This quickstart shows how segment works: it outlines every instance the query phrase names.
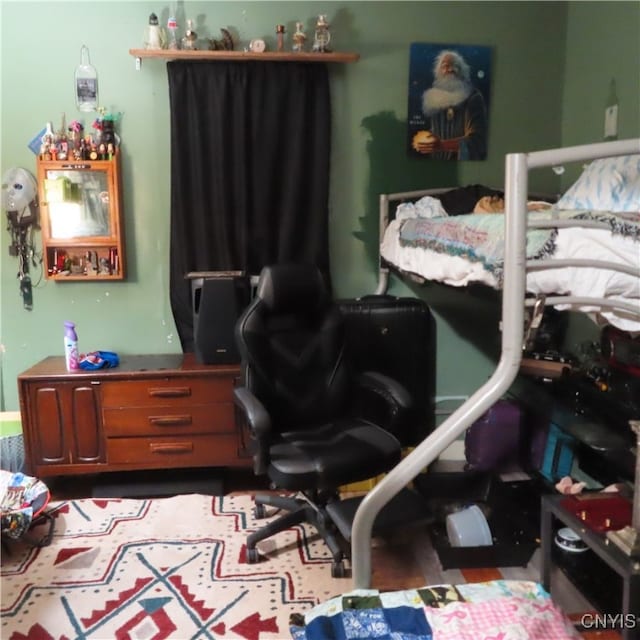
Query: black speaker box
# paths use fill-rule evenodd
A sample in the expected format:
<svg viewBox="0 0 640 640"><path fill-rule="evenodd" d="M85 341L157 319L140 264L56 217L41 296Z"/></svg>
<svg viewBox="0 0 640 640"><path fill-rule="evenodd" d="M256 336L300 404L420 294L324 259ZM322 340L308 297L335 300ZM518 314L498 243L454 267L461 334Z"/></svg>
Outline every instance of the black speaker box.
<svg viewBox="0 0 640 640"><path fill-rule="evenodd" d="M245 276L235 276L231 277L206 277L192 280L192 297L194 320L194 344L196 357L201 364L235 364L240 362L240 356L236 346L234 333L237 320L250 301L250 287L249 278Z"/></svg>

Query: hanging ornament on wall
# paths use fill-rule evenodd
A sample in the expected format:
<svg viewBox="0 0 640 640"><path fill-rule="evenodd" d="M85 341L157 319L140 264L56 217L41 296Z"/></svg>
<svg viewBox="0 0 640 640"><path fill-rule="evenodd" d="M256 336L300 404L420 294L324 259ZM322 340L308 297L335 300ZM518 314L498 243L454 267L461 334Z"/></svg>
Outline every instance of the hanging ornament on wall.
<svg viewBox="0 0 640 640"><path fill-rule="evenodd" d="M1 194L1 203L7 217L7 226L11 239L9 254L18 259L18 270L19 288L23 301L23 305L26 310L31 310L33 306L32 285L29 273L29 265L37 266L41 260L35 249L33 238L34 230L37 226L37 187L36 180L30 172L17 166L7 170L2 177Z"/></svg>
<svg viewBox="0 0 640 640"><path fill-rule="evenodd" d="M2 180L1 199L2 207L7 213L14 212L19 212L22 218L24 212L36 198L37 192L37 187L35 179L30 172L22 168L14 167L7 170L4 174Z"/></svg>
<svg viewBox="0 0 640 640"><path fill-rule="evenodd" d="M81 62L76 69L75 74L75 83L76 105L79 110L85 112L95 111L98 106L98 84L97 73L94 67L90 64L89 49L84 44L81 48Z"/></svg>

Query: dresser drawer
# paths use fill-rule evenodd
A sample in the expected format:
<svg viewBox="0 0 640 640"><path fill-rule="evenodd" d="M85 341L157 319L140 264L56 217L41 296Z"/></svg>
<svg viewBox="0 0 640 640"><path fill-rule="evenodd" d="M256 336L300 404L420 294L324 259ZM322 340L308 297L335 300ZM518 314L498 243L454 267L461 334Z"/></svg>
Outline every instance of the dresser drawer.
<svg viewBox="0 0 640 640"><path fill-rule="evenodd" d="M235 433L234 406L231 402L222 402L217 404L207 405L143 407L129 408L103 408L103 421L104 429L106 437L121 437L151 435L155 436L196 434Z"/></svg>
<svg viewBox="0 0 640 640"><path fill-rule="evenodd" d="M130 465L137 468L156 467L223 466L236 459L238 455L237 437L230 435L221 435L219 436L204 436L184 437L178 436L156 437L114 438L107 439L107 457L109 465Z"/></svg>
<svg viewBox="0 0 640 640"><path fill-rule="evenodd" d="M161 378L155 379L106 382L102 383L102 407L131 407L184 406L222 402L231 402L233 393L234 381L233 377L217 377L199 378L182 377L178 378L166 379Z"/></svg>

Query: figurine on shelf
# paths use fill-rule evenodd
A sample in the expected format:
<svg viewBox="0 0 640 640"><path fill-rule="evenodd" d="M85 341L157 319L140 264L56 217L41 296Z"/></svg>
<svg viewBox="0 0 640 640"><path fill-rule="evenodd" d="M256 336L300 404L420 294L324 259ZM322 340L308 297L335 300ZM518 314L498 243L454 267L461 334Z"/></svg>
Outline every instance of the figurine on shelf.
<svg viewBox="0 0 640 640"><path fill-rule="evenodd" d="M58 160L67 160L69 157L69 147L68 142L65 136L58 144Z"/></svg>
<svg viewBox="0 0 640 640"><path fill-rule="evenodd" d="M47 122L46 125L45 131L41 139L42 149L46 149L48 151L54 143L54 137L53 126L51 122Z"/></svg>
<svg viewBox="0 0 640 640"><path fill-rule="evenodd" d="M102 139L102 134L104 122L102 117L97 117L92 124L92 129L94 129L93 140L91 140L97 144L99 144Z"/></svg>
<svg viewBox="0 0 640 640"><path fill-rule="evenodd" d="M80 142L83 136L83 132L84 128L82 123L77 120L73 120L70 124L68 128L70 136L71 144L72 148L76 150L80 148Z"/></svg>
<svg viewBox="0 0 640 640"><path fill-rule="evenodd" d="M230 32L224 28L220 29L222 37L221 40L209 39L209 50L216 51L214 50L233 51L234 47L233 39Z"/></svg>
<svg viewBox="0 0 640 640"><path fill-rule="evenodd" d="M163 29L159 26L157 14L151 13L149 17L149 21L145 31L144 45L145 49L154 50L159 50L166 47L166 37Z"/></svg>
<svg viewBox="0 0 640 640"><path fill-rule="evenodd" d="M104 159L108 159L108 146L111 145L114 150L120 145L120 139L116 131L116 122L120 119L121 113L114 114L109 112L103 107L97 108L98 116L93 122L92 127L96 133L86 141L89 146L88 150L89 152L91 143L95 143L98 147L102 142L105 146Z"/></svg>
<svg viewBox="0 0 640 640"><path fill-rule="evenodd" d="M55 137L55 143L58 149L58 160L67 160L69 156L69 141L67 135L66 116L63 112L62 116L60 129L56 132Z"/></svg>
<svg viewBox="0 0 640 640"><path fill-rule="evenodd" d="M296 22L296 30L292 37L293 42L292 49L295 52L303 52L306 40L306 35L304 31L304 26L302 22Z"/></svg>
<svg viewBox="0 0 640 640"><path fill-rule="evenodd" d="M187 29L185 35L182 39L182 50L189 50L193 51L197 50L197 34L193 28L193 22L190 18L187 21Z"/></svg>
<svg viewBox="0 0 640 640"><path fill-rule="evenodd" d="M106 144L115 144L116 140L114 128L114 122L113 117L109 114L105 114L102 120L102 141Z"/></svg>
<svg viewBox="0 0 640 640"><path fill-rule="evenodd" d="M329 46L330 38L329 24L325 14L320 14L317 19L315 31L313 49L312 47L313 52L330 52Z"/></svg>
<svg viewBox="0 0 640 640"><path fill-rule="evenodd" d="M111 275L111 270L108 259L104 257L102 257L99 261L99 272L97 272L101 275Z"/></svg>

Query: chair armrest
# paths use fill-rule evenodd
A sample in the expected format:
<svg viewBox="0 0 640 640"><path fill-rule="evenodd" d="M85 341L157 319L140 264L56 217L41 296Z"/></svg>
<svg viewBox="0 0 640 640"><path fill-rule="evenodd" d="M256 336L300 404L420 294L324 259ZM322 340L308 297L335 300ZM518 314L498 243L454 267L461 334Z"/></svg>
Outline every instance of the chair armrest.
<svg viewBox="0 0 640 640"><path fill-rule="evenodd" d="M402 442L405 440L404 434L412 427L409 423L415 416L415 406L411 395L401 383L387 375L372 371L368 371L359 375L357 381L359 391L360 403L358 407L360 415L390 432Z"/></svg>
<svg viewBox="0 0 640 640"><path fill-rule="evenodd" d="M265 407L260 401L250 390L245 387L236 387L234 390L234 399L235 403L241 410L245 418L253 440L255 444L255 449L253 453L254 471L257 475L262 475L266 473L269 461L269 457L268 453L271 429L271 419Z"/></svg>

